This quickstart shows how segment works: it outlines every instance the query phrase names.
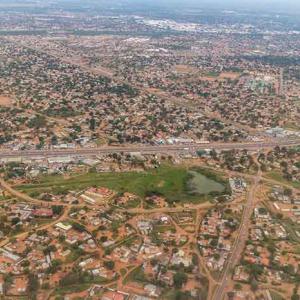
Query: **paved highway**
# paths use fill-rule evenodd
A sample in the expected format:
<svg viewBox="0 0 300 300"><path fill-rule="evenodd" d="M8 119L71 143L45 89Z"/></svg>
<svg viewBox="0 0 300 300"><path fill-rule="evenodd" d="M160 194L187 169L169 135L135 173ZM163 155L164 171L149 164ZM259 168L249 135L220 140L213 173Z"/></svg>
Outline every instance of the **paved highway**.
<svg viewBox="0 0 300 300"><path fill-rule="evenodd" d="M164 145L141 145L119 146L106 146L95 148L76 148L60 149L38 150L24 150L16 151L0 150L0 159L4 158L21 157L26 158L49 157L81 156L91 156L114 153L124 153L139 152L143 154L174 153L193 151L204 149L212 149L221 150L238 149L257 150L271 148L278 146L284 146L288 147L293 146L300 145L300 140L280 140L282 141L258 142L236 143L220 143L198 144L194 143L188 144Z"/></svg>

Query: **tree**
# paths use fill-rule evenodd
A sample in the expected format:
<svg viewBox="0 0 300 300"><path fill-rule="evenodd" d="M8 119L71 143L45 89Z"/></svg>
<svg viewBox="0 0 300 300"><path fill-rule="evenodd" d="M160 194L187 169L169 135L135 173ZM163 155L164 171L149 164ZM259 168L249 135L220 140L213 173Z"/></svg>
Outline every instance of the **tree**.
<svg viewBox="0 0 300 300"><path fill-rule="evenodd" d="M51 253L49 252L56 252L57 250L56 246L54 245L50 245L46 247L43 251L44 254L47 255Z"/></svg>
<svg viewBox="0 0 300 300"><path fill-rule="evenodd" d="M150 261L151 266L153 267L157 265L158 264L158 260L156 258L152 258Z"/></svg>
<svg viewBox="0 0 300 300"><path fill-rule="evenodd" d="M63 206L61 205L53 205L52 208L53 214L58 215L60 215L61 214L63 210Z"/></svg>
<svg viewBox="0 0 300 300"><path fill-rule="evenodd" d="M29 120L28 125L29 128L33 128L37 129L42 128L46 126L47 122L45 117L40 115L36 115L35 117Z"/></svg>
<svg viewBox="0 0 300 300"><path fill-rule="evenodd" d="M36 276L33 274L29 274L28 277L28 290L29 294L33 296L34 294L35 296L35 294L38 289L39 285L37 276Z"/></svg>
<svg viewBox="0 0 300 300"><path fill-rule="evenodd" d="M24 268L29 266L30 264L30 262L26 259L21 262L21 266L24 267Z"/></svg>
<svg viewBox="0 0 300 300"><path fill-rule="evenodd" d="M251 274L255 279L258 276L262 275L264 270L263 266L256 264L249 264L251 265L247 265L247 267L249 274Z"/></svg>
<svg viewBox="0 0 300 300"><path fill-rule="evenodd" d="M103 243L107 241L108 239L108 237L106 236L101 236L100 238L100 242Z"/></svg>
<svg viewBox="0 0 300 300"><path fill-rule="evenodd" d="M227 293L228 297L228 299L233 299L235 295L236 294L232 291L231 291Z"/></svg>
<svg viewBox="0 0 300 300"><path fill-rule="evenodd" d="M261 207L258 209L259 213L259 214L266 215L267 213L267 209L263 207Z"/></svg>
<svg viewBox="0 0 300 300"><path fill-rule="evenodd" d="M256 291L258 288L258 282L254 279L252 279L250 283L251 287L252 292L253 291Z"/></svg>
<svg viewBox="0 0 300 300"><path fill-rule="evenodd" d="M288 188L285 188L284 191L284 195L288 196L292 196L293 192L292 189Z"/></svg>
<svg viewBox="0 0 300 300"><path fill-rule="evenodd" d="M63 243L65 241L66 237L63 235L59 235L58 239L60 243Z"/></svg>
<svg viewBox="0 0 300 300"><path fill-rule="evenodd" d="M41 287L42 289L49 290L50 289L50 285L47 281L46 283L43 283Z"/></svg>
<svg viewBox="0 0 300 300"><path fill-rule="evenodd" d="M57 135L56 137L55 135L51 137L51 144L53 145L57 145L58 143Z"/></svg>
<svg viewBox="0 0 300 300"><path fill-rule="evenodd" d="M214 253L213 256L215 260L219 260L220 258L220 254L218 253Z"/></svg>
<svg viewBox="0 0 300 300"><path fill-rule="evenodd" d="M18 217L14 217L14 219L13 217L11 221L12 225L15 225L19 223L20 222L20 218Z"/></svg>
<svg viewBox="0 0 300 300"><path fill-rule="evenodd" d="M89 129L93 131L95 130L96 124L96 120L93 118L90 119Z"/></svg>
<svg viewBox="0 0 300 300"><path fill-rule="evenodd" d="M210 245L212 247L217 247L218 243L218 240L214 238L214 239L211 240Z"/></svg>
<svg viewBox="0 0 300 300"><path fill-rule="evenodd" d="M85 226L79 223L75 222L74 221L72 225L73 227L76 231L82 232L86 231L86 230Z"/></svg>
<svg viewBox="0 0 300 300"><path fill-rule="evenodd" d="M178 272L174 274L173 278L174 284L176 288L180 288L187 282L187 278L188 279L186 274L182 272Z"/></svg>
<svg viewBox="0 0 300 300"><path fill-rule="evenodd" d="M47 273L53 274L57 272L60 268L61 264L62 266L62 261L58 259L53 259L55 260L52 260L51 266L47 269Z"/></svg>
<svg viewBox="0 0 300 300"><path fill-rule="evenodd" d="M109 255L111 254L112 250L108 248L106 248L104 252L104 256Z"/></svg>
<svg viewBox="0 0 300 300"><path fill-rule="evenodd" d="M198 256L194 253L193 253L192 257L192 261L193 265L196 265L197 266L199 262Z"/></svg>
<svg viewBox="0 0 300 300"><path fill-rule="evenodd" d="M174 297L175 300L184 300L189 299L190 294L189 293L189 292L176 291Z"/></svg>
<svg viewBox="0 0 300 300"><path fill-rule="evenodd" d="M104 261L104 265L107 269L112 270L113 270L115 265L114 261Z"/></svg>

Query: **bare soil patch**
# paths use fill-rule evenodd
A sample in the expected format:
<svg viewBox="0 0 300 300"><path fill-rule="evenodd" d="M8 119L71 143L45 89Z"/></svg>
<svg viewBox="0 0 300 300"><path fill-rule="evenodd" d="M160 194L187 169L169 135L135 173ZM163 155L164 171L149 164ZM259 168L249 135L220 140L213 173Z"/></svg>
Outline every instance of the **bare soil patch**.
<svg viewBox="0 0 300 300"><path fill-rule="evenodd" d="M0 95L0 106L9 107L13 106L12 105L12 99L10 97L6 96L4 96Z"/></svg>
<svg viewBox="0 0 300 300"><path fill-rule="evenodd" d="M205 81L214 81L219 80L217 79L219 78L215 77L202 76L201 75L200 80Z"/></svg>
<svg viewBox="0 0 300 300"><path fill-rule="evenodd" d="M175 71L182 74L196 73L198 71L197 68L191 67L193 66L183 65L176 65L175 67Z"/></svg>
<svg viewBox="0 0 300 300"><path fill-rule="evenodd" d="M223 79L227 78L225 79L235 79L239 78L240 74L236 72L222 72L219 76L219 78Z"/></svg>

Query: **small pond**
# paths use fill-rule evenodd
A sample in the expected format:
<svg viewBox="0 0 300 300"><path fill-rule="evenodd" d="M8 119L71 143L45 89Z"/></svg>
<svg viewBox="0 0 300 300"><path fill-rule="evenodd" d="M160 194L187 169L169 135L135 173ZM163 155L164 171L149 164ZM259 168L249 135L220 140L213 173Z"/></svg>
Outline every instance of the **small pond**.
<svg viewBox="0 0 300 300"><path fill-rule="evenodd" d="M225 186L222 184L216 181L211 179L200 173L195 171L189 171L189 174L192 175L188 181L188 188L190 193L194 194L205 195L215 192L221 193L225 190Z"/></svg>

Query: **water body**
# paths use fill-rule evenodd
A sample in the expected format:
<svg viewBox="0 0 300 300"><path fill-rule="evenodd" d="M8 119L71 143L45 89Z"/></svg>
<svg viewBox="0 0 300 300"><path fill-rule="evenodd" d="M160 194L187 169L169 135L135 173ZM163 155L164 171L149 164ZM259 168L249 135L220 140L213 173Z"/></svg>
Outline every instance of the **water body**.
<svg viewBox="0 0 300 300"><path fill-rule="evenodd" d="M202 174L195 171L189 171L189 175L190 173L192 175L188 182L188 185L190 193L194 194L205 195L209 194L213 192L217 192L221 193L225 191L225 186L222 184L209 178Z"/></svg>

